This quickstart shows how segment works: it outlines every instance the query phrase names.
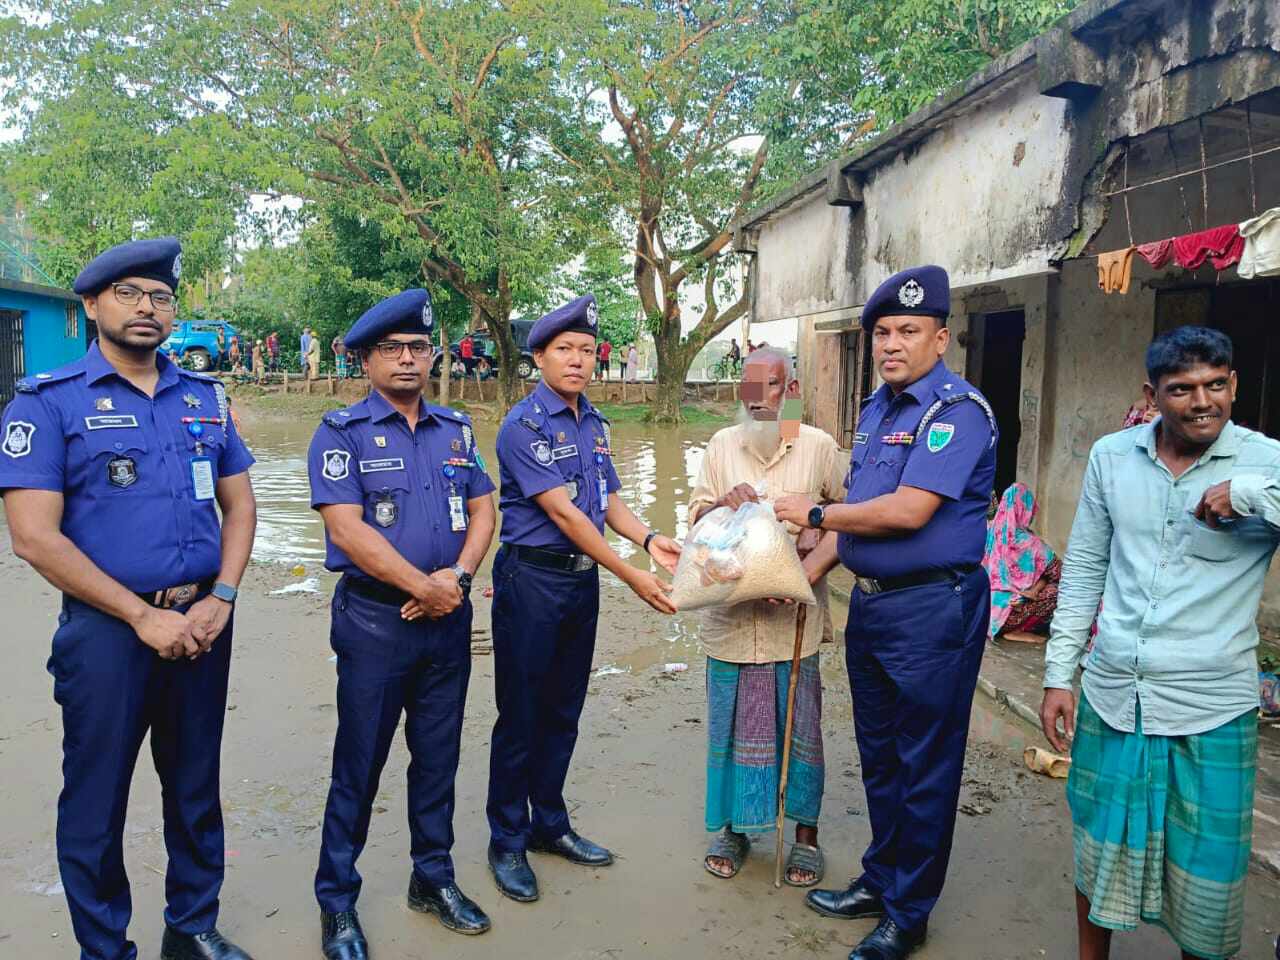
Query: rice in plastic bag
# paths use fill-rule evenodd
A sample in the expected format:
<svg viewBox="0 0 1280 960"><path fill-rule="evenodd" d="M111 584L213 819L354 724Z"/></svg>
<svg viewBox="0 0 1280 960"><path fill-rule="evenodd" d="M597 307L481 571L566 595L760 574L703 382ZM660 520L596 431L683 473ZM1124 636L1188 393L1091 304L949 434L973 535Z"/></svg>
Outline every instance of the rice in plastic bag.
<svg viewBox="0 0 1280 960"><path fill-rule="evenodd" d="M813 605L816 601L796 550L794 541L768 504L747 502L736 511L723 506L709 511L695 525L686 540L673 580L672 601L681 611L719 605L730 605L769 598L786 599Z"/></svg>

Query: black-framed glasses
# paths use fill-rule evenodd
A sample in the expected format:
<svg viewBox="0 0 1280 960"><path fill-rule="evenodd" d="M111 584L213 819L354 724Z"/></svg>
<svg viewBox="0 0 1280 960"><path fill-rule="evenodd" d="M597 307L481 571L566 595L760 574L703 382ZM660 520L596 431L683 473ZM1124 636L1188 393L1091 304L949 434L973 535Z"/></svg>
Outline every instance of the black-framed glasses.
<svg viewBox="0 0 1280 960"><path fill-rule="evenodd" d="M404 349L408 348L412 357L418 359L425 358L431 352L432 346L431 342L425 339L417 339L406 341L379 341L373 345L382 358L392 360L400 358L403 354Z"/></svg>
<svg viewBox="0 0 1280 960"><path fill-rule="evenodd" d="M128 306L137 306L144 297L149 297L154 312L161 313L169 313L177 311L178 297L174 294L162 291L145 291L126 283L112 283L111 288L116 299L121 303Z"/></svg>

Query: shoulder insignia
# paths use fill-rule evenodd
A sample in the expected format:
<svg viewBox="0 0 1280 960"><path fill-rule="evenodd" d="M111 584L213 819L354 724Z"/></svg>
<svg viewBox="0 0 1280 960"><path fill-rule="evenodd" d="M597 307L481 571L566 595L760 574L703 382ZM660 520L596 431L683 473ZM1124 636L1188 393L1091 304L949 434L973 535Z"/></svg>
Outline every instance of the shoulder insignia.
<svg viewBox="0 0 1280 960"><path fill-rule="evenodd" d="M329 411L322 415L322 421L329 426L339 429L345 429L354 423L363 421L367 416L362 412L349 409Z"/></svg>
<svg viewBox="0 0 1280 960"><path fill-rule="evenodd" d="M991 429L991 437L988 446L994 446L998 430L994 414L987 400L975 390L971 389L962 393L950 393L937 400L928 408L917 426L914 439L917 443L928 437L926 444L932 452L937 452L949 443L954 434L954 426L949 424L942 425L950 428L944 439L941 430L935 434L930 433L931 425L940 412L946 408L965 401L971 401L979 405L987 416Z"/></svg>
<svg viewBox="0 0 1280 960"><path fill-rule="evenodd" d="M221 379L215 376L201 372L193 371L178 366L178 372L180 376L209 383L222 384Z"/></svg>
<svg viewBox="0 0 1280 960"><path fill-rule="evenodd" d="M519 418L519 422L529 430L540 436L542 435L542 426L530 418L522 416Z"/></svg>
<svg viewBox="0 0 1280 960"><path fill-rule="evenodd" d="M23 393L35 393L40 389L54 383L63 382L71 379L84 372L79 363L68 365L53 371L37 373L33 376L18 380L15 384L16 391Z"/></svg>

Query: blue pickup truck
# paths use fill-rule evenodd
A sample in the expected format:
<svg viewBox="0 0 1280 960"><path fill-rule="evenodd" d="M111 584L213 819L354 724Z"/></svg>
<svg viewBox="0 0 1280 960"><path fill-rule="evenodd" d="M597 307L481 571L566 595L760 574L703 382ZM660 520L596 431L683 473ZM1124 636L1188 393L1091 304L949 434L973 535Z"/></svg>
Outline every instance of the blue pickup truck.
<svg viewBox="0 0 1280 960"><path fill-rule="evenodd" d="M237 330L225 321L211 320L196 320L178 322L161 348L167 355L170 350L176 352L185 367L194 371L203 372L213 369L221 362L232 337L237 335ZM219 349L218 330L223 330L223 348Z"/></svg>

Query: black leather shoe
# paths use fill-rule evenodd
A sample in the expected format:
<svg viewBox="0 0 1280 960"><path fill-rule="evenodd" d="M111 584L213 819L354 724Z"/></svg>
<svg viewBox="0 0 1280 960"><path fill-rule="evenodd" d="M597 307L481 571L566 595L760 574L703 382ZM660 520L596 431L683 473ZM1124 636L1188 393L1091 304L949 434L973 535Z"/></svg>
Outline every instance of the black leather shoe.
<svg viewBox="0 0 1280 960"><path fill-rule="evenodd" d="M613 857L610 851L580 836L573 829L552 841L541 841L534 839L530 842L529 849L536 852L547 853L560 856L574 863L592 866L605 866L613 863Z"/></svg>
<svg viewBox="0 0 1280 960"><path fill-rule="evenodd" d="M884 916L884 906L880 895L867 888L864 878L860 877L850 883L846 890L826 890L822 889L809 891L805 898L806 905L819 914L830 918L847 919L878 918Z"/></svg>
<svg viewBox="0 0 1280 960"><path fill-rule="evenodd" d="M225 939L216 929L199 934L183 934L166 926L162 939L161 960L252 960L249 954Z"/></svg>
<svg viewBox="0 0 1280 960"><path fill-rule="evenodd" d="M322 913L322 950L325 960L368 960L368 946L355 909L333 913Z"/></svg>
<svg viewBox="0 0 1280 960"><path fill-rule="evenodd" d="M882 919L875 929L856 946L849 956L849 960L903 960L925 941L927 929L927 923L908 931L902 928L887 917Z"/></svg>
<svg viewBox="0 0 1280 960"><path fill-rule="evenodd" d="M484 911L464 894L454 882L442 887L432 887L421 881L415 874L411 878L407 898L409 908L418 912L435 914L446 928L467 935L481 934L490 929L491 921Z"/></svg>
<svg viewBox="0 0 1280 960"><path fill-rule="evenodd" d="M536 877L529 864L525 853L521 851L503 852L491 846L488 849L488 863L501 893L511 899L521 902L532 902L538 900L539 896Z"/></svg>

